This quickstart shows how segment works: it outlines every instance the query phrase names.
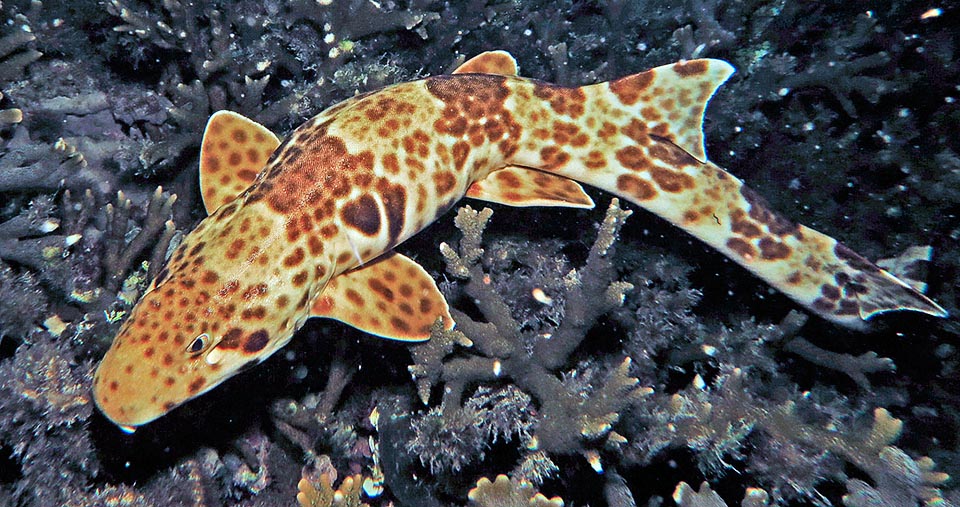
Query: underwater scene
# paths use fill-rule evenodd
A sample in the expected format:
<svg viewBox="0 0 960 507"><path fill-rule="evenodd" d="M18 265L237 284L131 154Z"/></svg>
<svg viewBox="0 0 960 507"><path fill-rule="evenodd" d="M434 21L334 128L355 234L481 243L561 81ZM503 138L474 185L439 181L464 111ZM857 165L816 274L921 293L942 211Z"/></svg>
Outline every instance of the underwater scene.
<svg viewBox="0 0 960 507"><path fill-rule="evenodd" d="M960 3L731 0L290 0L10 0L0 3L0 416L0 506L609 507L831 506L890 507L960 505L960 324L956 319L960 281Z"/></svg>

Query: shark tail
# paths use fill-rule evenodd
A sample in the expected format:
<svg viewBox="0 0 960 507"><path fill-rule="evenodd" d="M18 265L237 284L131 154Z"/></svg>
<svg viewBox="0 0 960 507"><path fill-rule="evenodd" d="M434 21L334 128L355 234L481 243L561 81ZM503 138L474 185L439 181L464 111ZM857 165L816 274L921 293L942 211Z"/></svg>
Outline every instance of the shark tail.
<svg viewBox="0 0 960 507"><path fill-rule="evenodd" d="M704 147L702 124L708 101L734 71L730 64L717 60L695 60L664 66L609 82L552 93L581 101L582 108L571 107L569 99L558 109L553 101L542 109L527 113L534 134L511 162L605 189L664 218L718 250L816 314L848 327L863 329L868 318L886 312L908 309L944 318L948 312L915 289L826 235L793 222L773 210L761 197L728 172L708 161ZM535 89L535 96L550 96Z"/></svg>

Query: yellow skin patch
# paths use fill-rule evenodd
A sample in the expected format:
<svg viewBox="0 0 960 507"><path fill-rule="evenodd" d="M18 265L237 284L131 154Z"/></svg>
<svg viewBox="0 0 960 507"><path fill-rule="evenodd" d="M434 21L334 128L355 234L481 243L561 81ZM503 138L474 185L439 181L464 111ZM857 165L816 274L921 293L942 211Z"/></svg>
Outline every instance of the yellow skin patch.
<svg viewBox="0 0 960 507"><path fill-rule="evenodd" d="M437 318L453 327L448 308L433 279L416 263L391 249L425 227L465 196L516 206L593 207L577 181L611 192L657 214L720 251L821 317L855 329L876 313L907 309L945 317L946 312L919 292L827 236L781 217L738 179L705 159L701 125L707 101L734 70L726 61L698 60L668 65L606 83L580 87L562 87L516 76L516 64L508 53L497 51L474 57L454 73L391 86L332 106L295 130L282 144L266 128L225 110L210 117L201 150L201 191L209 216L190 233L133 310L95 373L95 403L112 421L128 430L153 420L283 347L310 316L333 318L380 337L410 341L425 340Z"/></svg>

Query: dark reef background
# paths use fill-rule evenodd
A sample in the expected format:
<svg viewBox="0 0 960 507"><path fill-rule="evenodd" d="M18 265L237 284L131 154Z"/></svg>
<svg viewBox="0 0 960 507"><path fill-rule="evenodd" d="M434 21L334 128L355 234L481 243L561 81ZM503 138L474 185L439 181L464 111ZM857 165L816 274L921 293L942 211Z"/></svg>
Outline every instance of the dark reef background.
<svg viewBox="0 0 960 507"><path fill-rule="evenodd" d="M452 213L399 248L435 274L456 312L458 332L438 332L427 344L411 346L375 339L331 321L310 321L287 348L262 365L128 436L95 412L90 393L92 372L125 315L172 245L203 216L196 185L199 141L206 119L217 109L233 109L282 134L339 100L392 83L449 71L481 50L504 49L514 53L525 76L568 85L600 82L687 57L728 59L739 70L710 103L705 128L709 157L750 184L788 217L834 236L871 259L898 257L912 246L932 245L933 259L923 267L931 296L956 315L960 274L960 20L957 2L739 0L609 1L119 0L3 1L0 44L0 506L296 505L503 506L596 506L840 505L889 507L958 505L960 402L958 322L907 314L883 315L872 333L853 333L808 316L748 273L648 212L624 212L609 196L591 190L597 210L509 209Z"/></svg>

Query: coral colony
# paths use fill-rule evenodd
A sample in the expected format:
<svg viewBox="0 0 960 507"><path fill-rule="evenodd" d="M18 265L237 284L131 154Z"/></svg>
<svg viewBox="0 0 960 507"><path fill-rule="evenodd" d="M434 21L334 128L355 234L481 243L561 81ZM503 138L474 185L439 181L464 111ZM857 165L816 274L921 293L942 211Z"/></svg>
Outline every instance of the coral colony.
<svg viewBox="0 0 960 507"><path fill-rule="evenodd" d="M960 260L957 58L949 7L905 1L857 7L808 2L549 2L302 0L44 2L19 0L0 9L0 258L0 505L606 506L809 505L879 506L956 505L958 427L956 321L925 316L955 314ZM327 176L326 191L308 196L303 189ZM616 133L600 137L606 120Z"/></svg>

